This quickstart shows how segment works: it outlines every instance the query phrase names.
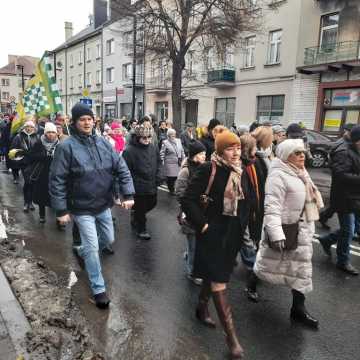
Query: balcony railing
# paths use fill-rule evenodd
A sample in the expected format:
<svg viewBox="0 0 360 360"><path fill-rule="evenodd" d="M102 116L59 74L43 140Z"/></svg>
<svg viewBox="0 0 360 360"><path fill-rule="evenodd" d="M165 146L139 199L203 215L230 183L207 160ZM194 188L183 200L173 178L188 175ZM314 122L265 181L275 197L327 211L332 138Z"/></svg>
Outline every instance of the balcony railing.
<svg viewBox="0 0 360 360"><path fill-rule="evenodd" d="M166 91L169 87L171 83L169 79L165 77L161 76L157 76L149 79L148 80L147 85L147 89L151 90Z"/></svg>
<svg viewBox="0 0 360 360"><path fill-rule="evenodd" d="M227 69L226 68L222 69L212 70L208 71L208 83L217 82L224 82L222 81L229 82L234 82L235 80L235 70L231 69Z"/></svg>
<svg viewBox="0 0 360 360"><path fill-rule="evenodd" d="M144 75L142 74L137 74L135 78L135 87L143 87L144 85ZM124 87L131 87L133 86L133 82L132 77L128 77L130 78L124 79Z"/></svg>
<svg viewBox="0 0 360 360"><path fill-rule="evenodd" d="M305 54L304 65L317 65L337 62L342 61L347 61L359 59L359 46L360 42L356 41L347 41L345 42L333 43L315 47L305 48Z"/></svg>

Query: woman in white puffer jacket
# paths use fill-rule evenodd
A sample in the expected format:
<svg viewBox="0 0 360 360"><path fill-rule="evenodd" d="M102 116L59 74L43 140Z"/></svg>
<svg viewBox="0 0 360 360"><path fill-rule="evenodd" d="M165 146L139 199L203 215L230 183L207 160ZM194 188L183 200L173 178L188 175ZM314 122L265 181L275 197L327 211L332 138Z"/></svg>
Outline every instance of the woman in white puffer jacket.
<svg viewBox="0 0 360 360"><path fill-rule="evenodd" d="M312 243L314 232L314 221L318 219L319 214L318 209L323 206L321 196L308 174L304 166L305 160L305 149L303 141L299 139L293 140L289 139L281 143L277 149L277 157L271 165L265 188L265 203L264 232L257 257L254 271L259 278L273 284L286 285L292 289L293 303L291 310L291 319L302 323L313 328L318 328L318 321L309 314L305 307L305 294L312 292L312 256L313 252ZM298 223L298 230L292 238L296 240L292 250L287 248L291 239L289 235L287 241L284 232L284 225Z"/></svg>

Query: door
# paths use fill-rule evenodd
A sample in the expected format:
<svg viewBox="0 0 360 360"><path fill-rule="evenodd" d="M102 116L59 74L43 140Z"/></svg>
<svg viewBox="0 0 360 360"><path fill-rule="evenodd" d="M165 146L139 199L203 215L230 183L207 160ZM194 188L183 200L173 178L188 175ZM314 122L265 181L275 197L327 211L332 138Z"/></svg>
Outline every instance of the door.
<svg viewBox="0 0 360 360"><path fill-rule="evenodd" d="M185 119L186 123L192 122L195 126L196 128L198 121L198 100L186 100L185 105L186 103L186 110Z"/></svg>

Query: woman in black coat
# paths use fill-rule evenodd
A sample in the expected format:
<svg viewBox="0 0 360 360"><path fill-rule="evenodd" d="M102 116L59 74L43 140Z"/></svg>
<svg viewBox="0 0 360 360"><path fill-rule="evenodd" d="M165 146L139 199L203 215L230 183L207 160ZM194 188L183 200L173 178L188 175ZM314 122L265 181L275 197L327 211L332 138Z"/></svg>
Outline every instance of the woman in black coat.
<svg viewBox="0 0 360 360"><path fill-rule="evenodd" d="M197 232L197 239L194 270L194 275L204 280L200 294L199 301L196 311L196 316L205 326L216 327L209 314L208 303L212 296L220 320L225 332L228 346L233 359L243 358L243 350L238 340L232 318L231 308L227 300L226 290L235 262L236 257L240 247L240 241L247 226L250 209L250 203L247 198L249 191L249 180L247 174L243 171L240 158L241 154L240 140L237 136L226 129L215 137L215 152L212 156L211 161L200 166L197 172L193 177L181 202L183 210ZM208 206L206 211L202 205L204 196L208 195Z"/></svg>
<svg viewBox="0 0 360 360"><path fill-rule="evenodd" d="M49 185L49 176L50 168L56 147L59 142L56 126L52 123L49 122L45 124L44 132L28 153L25 154L25 163L27 164L25 170L32 184L33 192L33 202L39 206L40 223L45 223L46 207L50 207L50 197L48 189Z"/></svg>

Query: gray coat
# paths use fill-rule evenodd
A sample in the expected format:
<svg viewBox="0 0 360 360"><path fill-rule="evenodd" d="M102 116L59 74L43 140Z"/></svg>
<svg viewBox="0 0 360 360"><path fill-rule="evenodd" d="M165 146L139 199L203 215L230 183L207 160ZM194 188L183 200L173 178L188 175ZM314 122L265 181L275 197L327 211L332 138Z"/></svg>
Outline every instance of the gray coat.
<svg viewBox="0 0 360 360"><path fill-rule="evenodd" d="M286 239L282 228L282 224L291 224L299 221L301 215L305 204L306 192L305 186L303 182L292 169L279 159L275 159L272 163L266 183L265 190L265 206L264 227L269 239L263 236L257 256L254 270L259 278L271 283L284 285L301 292L305 294L312 291L312 263L311 261L313 252L312 243L314 232L314 222L307 222L303 216L299 224L298 245L297 250L280 252L269 248L268 241L273 242Z"/></svg>
<svg viewBox="0 0 360 360"><path fill-rule="evenodd" d="M175 139L175 143L167 139L163 141L161 149L160 154L161 159L164 165L164 176L169 177L177 177L180 170L181 164L185 157L185 155L180 139Z"/></svg>

